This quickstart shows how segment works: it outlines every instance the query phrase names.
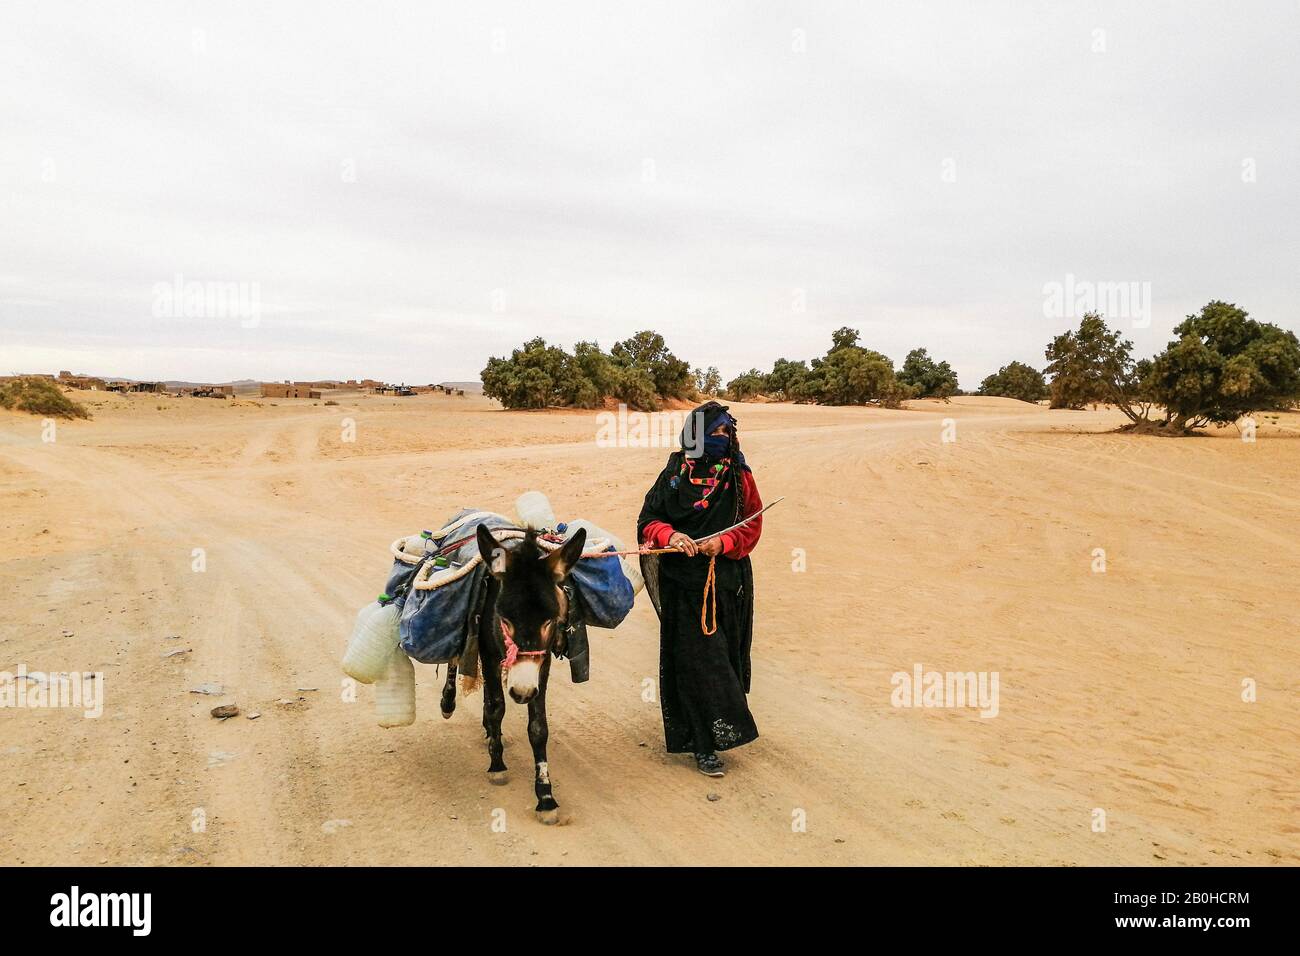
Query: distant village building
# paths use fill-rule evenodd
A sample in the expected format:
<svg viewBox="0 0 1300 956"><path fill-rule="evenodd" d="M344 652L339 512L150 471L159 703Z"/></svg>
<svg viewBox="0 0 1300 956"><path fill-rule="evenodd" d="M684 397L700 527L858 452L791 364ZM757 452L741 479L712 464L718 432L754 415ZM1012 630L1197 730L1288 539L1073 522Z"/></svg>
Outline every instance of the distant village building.
<svg viewBox="0 0 1300 956"><path fill-rule="evenodd" d="M310 385L286 382L282 383L261 383L261 396L271 398L321 398L321 391L310 387Z"/></svg>
<svg viewBox="0 0 1300 956"><path fill-rule="evenodd" d="M197 385L199 386L183 387L177 390L177 395L182 397L215 398L223 399L234 396L234 385Z"/></svg>
<svg viewBox="0 0 1300 956"><path fill-rule="evenodd" d="M373 394L382 395L393 395L401 397L407 397L416 395L419 388L407 386L404 383L399 385L382 384L378 384L368 390Z"/></svg>
<svg viewBox="0 0 1300 956"><path fill-rule="evenodd" d="M79 375L75 375L69 371L59 371L58 383L62 386L78 389L89 390L106 390L106 381L98 377Z"/></svg>

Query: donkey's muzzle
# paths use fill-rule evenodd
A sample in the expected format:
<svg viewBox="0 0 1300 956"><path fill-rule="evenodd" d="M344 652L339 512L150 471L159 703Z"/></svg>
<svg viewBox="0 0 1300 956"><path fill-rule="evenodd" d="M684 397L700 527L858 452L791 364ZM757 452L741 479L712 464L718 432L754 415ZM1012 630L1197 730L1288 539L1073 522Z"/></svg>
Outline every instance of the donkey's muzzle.
<svg viewBox="0 0 1300 956"><path fill-rule="evenodd" d="M506 686L510 696L517 703L524 704L536 697L538 691L540 675L540 665L535 659L521 659L509 667L506 676Z"/></svg>

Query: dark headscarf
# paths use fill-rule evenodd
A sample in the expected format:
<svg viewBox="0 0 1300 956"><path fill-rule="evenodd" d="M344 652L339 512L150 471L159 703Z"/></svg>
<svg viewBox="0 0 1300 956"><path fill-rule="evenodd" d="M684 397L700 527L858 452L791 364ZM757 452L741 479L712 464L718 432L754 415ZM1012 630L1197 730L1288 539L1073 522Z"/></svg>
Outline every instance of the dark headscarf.
<svg viewBox="0 0 1300 956"><path fill-rule="evenodd" d="M671 453L666 465L647 494L638 521L638 541L643 537L645 525L654 520L665 521L676 530L697 539L719 532L740 520L742 504L740 476L742 470L748 470L739 446L735 419L729 413L728 407L712 400L694 409L687 418L680 436L682 450ZM726 443L721 452L706 439L721 423L727 426Z"/></svg>
<svg viewBox="0 0 1300 956"><path fill-rule="evenodd" d="M686 420L679 438L679 443L688 458L706 456L715 462L722 459L730 459L745 468L745 459L740 449L737 434L737 420L729 414L729 408L713 400L695 408ZM721 425L726 425L726 435L714 436L713 432Z"/></svg>

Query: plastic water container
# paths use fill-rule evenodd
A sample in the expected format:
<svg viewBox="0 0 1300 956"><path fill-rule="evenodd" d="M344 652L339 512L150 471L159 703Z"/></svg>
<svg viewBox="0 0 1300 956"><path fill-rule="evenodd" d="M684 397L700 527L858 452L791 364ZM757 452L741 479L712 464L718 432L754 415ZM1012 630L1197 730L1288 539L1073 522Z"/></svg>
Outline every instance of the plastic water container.
<svg viewBox="0 0 1300 956"><path fill-rule="evenodd" d="M379 600L366 606L358 615L354 631L343 659L342 668L346 674L362 683L370 684L383 677L388 667L389 658L400 640L399 625L399 609L395 602L387 601L388 595L381 595Z"/></svg>
<svg viewBox="0 0 1300 956"><path fill-rule="evenodd" d="M413 725L416 715L415 682L414 667L408 655L399 647L394 647L390 651L387 667L382 679L375 683L375 707L379 725L386 728Z"/></svg>
<svg viewBox="0 0 1300 956"><path fill-rule="evenodd" d="M539 491L529 491L520 496L515 503L516 516L521 526L538 529L549 528L555 528L557 520L547 496Z"/></svg>
<svg viewBox="0 0 1300 956"><path fill-rule="evenodd" d="M417 535L408 536L405 540L402 549L406 554L411 555L421 556L428 550L432 549L432 543L431 532L426 530Z"/></svg>
<svg viewBox="0 0 1300 956"><path fill-rule="evenodd" d="M587 532L587 540L588 544L599 539L607 539L617 552L628 550L620 538L584 518L565 523L563 534L566 541L573 536L579 528L585 528ZM644 589L644 580L640 570L639 560L635 555L618 557L625 575L633 586L634 594L638 594ZM612 560L610 559L590 559L594 560Z"/></svg>

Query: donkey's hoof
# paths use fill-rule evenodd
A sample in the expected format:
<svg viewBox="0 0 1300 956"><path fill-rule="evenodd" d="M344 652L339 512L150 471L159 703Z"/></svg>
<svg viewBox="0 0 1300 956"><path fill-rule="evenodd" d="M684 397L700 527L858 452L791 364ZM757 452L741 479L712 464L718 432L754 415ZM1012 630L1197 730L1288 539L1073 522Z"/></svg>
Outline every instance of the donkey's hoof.
<svg viewBox="0 0 1300 956"><path fill-rule="evenodd" d="M488 771L489 782L493 785L502 786L508 784L508 771L505 770L501 771Z"/></svg>
<svg viewBox="0 0 1300 956"><path fill-rule="evenodd" d="M450 709L440 709L441 714L444 719L450 719L454 712L454 707Z"/></svg>
<svg viewBox="0 0 1300 956"><path fill-rule="evenodd" d="M556 808L545 810L535 810L538 821L544 825L553 826L560 822L559 810Z"/></svg>

